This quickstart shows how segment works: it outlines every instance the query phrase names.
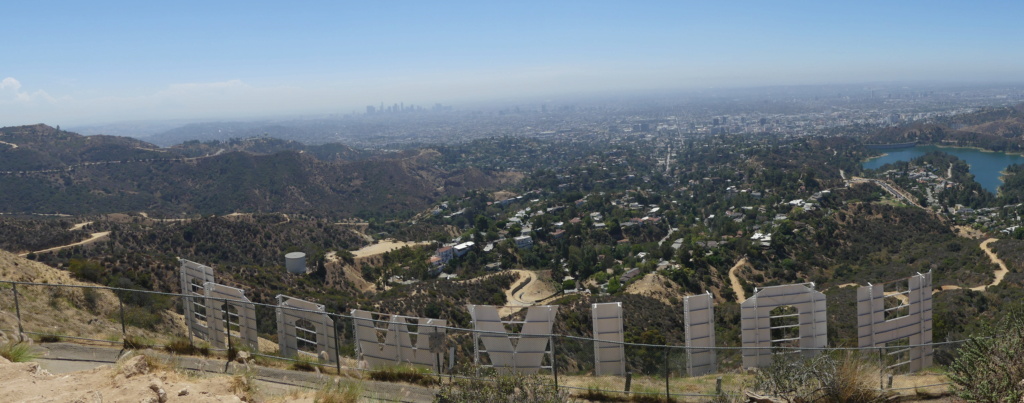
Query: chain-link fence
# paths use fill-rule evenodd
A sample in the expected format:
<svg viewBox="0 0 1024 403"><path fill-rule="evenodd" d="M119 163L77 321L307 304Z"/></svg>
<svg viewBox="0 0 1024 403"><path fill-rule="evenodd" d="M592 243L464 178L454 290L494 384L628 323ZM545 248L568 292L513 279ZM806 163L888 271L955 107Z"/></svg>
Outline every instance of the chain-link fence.
<svg viewBox="0 0 1024 403"><path fill-rule="evenodd" d="M591 338L556 334L526 335L406 322L397 325L391 315L366 318L320 310L219 298L109 287L0 281L0 330L9 341L28 337L40 342L71 341L119 346L128 349L151 347L178 353L203 354L231 361L243 350L259 361L302 370L342 374L361 373L369 377L381 367L370 364L365 356L376 356L397 366L414 362L429 369L420 373L440 380L491 379L485 375L503 370L495 367L497 351L488 351L481 339L488 337L511 339L512 354L540 354L539 365L518 369L538 373L545 382L574 394L597 393L621 397L630 394L683 399L735 394L750 386L749 377L743 378L740 358L743 346L714 346L716 373L690 377L688 349L684 346L599 341ZM892 343L883 347L864 348L838 347L815 349L776 346L771 352L779 356L806 356L820 353L853 354L877 372L879 389L892 390L910 389L943 391L949 388L943 377L930 373L909 373L906 368L910 350L927 348L937 364L945 365L955 359L957 346L964 341L922 344ZM595 345L599 343L622 346L626 374L611 376L595 376ZM377 340L360 343L357 326L369 326ZM513 349L536 340L545 346L539 351L517 351ZM193 329L187 324L189 311L200 327ZM281 334L294 342L282 351ZM280 333L284 322L291 333ZM398 359L386 357L397 350ZM288 324L287 317L299 318Z"/></svg>

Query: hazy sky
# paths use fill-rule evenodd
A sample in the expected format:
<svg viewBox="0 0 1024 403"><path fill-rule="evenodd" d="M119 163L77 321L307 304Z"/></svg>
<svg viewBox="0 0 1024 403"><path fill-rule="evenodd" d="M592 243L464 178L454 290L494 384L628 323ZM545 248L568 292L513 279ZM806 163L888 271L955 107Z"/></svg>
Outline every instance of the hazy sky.
<svg viewBox="0 0 1024 403"><path fill-rule="evenodd" d="M238 2L209 0L200 2L12 1L1 7L0 30L0 126L40 123L71 125L150 119L234 118L305 113L350 113L381 102L429 105L439 102L468 106L473 100L658 88L694 88L891 81L1024 82L1024 2L880 1L876 2L786 1L715 2L481 1Z"/></svg>

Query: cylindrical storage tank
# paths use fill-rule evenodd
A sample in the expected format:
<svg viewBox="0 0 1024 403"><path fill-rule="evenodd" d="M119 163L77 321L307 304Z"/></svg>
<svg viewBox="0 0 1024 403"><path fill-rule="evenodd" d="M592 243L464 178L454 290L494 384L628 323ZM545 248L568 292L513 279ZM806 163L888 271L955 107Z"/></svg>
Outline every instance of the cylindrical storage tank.
<svg viewBox="0 0 1024 403"><path fill-rule="evenodd" d="M306 265L305 263L306 257L305 253L301 252L292 252L285 255L286 268L289 273L296 274L302 274L306 273Z"/></svg>

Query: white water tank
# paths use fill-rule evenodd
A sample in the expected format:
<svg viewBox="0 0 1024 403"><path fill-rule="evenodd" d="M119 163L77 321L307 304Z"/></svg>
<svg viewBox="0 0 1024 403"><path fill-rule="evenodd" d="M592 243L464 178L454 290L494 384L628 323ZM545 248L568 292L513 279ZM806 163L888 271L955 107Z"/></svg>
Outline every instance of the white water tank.
<svg viewBox="0 0 1024 403"><path fill-rule="evenodd" d="M289 273L296 274L306 274L306 262L305 264L306 257L305 253L301 252L292 252L285 255L285 260L286 268Z"/></svg>

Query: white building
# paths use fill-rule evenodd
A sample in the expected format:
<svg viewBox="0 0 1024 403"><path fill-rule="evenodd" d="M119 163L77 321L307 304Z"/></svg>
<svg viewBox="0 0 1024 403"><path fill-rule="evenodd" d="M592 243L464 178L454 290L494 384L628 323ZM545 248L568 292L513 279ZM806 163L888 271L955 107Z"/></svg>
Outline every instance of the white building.
<svg viewBox="0 0 1024 403"><path fill-rule="evenodd" d="M519 236L513 238L516 244L517 248L526 249L530 248L533 244L532 237L528 236Z"/></svg>

